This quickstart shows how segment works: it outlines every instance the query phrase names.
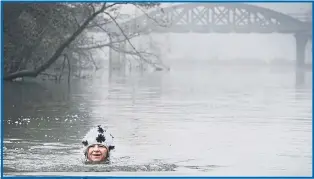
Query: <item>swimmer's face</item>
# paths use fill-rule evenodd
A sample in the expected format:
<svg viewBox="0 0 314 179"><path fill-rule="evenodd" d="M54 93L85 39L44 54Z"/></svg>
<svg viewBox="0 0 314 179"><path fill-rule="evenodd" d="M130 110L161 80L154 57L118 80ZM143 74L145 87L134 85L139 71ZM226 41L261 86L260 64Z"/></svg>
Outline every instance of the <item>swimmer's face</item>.
<svg viewBox="0 0 314 179"><path fill-rule="evenodd" d="M95 145L91 145L88 149L87 153L87 157L89 161L98 162L106 160L106 159L108 155L108 150L104 145L96 144Z"/></svg>

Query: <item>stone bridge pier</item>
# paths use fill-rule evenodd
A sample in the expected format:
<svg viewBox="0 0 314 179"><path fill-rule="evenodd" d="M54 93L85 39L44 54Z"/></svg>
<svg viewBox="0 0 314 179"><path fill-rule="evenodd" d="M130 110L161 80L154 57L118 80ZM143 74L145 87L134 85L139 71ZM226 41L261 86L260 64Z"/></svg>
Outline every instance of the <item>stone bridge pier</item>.
<svg viewBox="0 0 314 179"><path fill-rule="evenodd" d="M304 84L305 78L306 69L305 58L306 46L310 39L312 38L310 34L302 33L298 33L294 34L296 45L296 85L300 85Z"/></svg>
<svg viewBox="0 0 314 179"><path fill-rule="evenodd" d="M294 35L296 42L296 67L299 68L303 68L305 65L305 54L306 46L309 41L311 37L309 34L301 33L296 33Z"/></svg>

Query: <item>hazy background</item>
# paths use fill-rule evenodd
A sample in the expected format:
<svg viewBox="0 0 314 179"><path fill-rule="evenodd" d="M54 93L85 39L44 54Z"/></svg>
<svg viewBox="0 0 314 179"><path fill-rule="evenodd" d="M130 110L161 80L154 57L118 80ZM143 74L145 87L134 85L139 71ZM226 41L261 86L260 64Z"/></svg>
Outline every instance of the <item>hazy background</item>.
<svg viewBox="0 0 314 179"><path fill-rule="evenodd" d="M294 61L296 54L296 46L293 34L281 34L277 33L269 34L259 34L255 33L249 34L237 34L233 33L227 34L208 34L186 33L182 34L170 33L165 34L149 34L154 43L159 47L162 52L163 62L168 65L172 66L179 62L175 60L184 61L189 58L193 58L192 62L199 61L220 60L238 60L239 58L243 59L258 60L269 62L273 60L285 60ZM268 8L280 12L288 14L300 13L303 14L309 12L312 7L312 3L248 3L250 4ZM312 59L312 47L311 43L308 43L306 49L306 63L311 63ZM135 12L139 13L141 11L134 9L132 5L124 7L122 12L126 13L135 14ZM145 46L149 41L147 37L141 37L140 43ZM162 7L173 5L177 3L163 3ZM105 36L101 37L101 35L97 33L97 38L101 39L101 38L105 39ZM100 52L101 56L108 56L101 52ZM108 64L106 61L104 65Z"/></svg>

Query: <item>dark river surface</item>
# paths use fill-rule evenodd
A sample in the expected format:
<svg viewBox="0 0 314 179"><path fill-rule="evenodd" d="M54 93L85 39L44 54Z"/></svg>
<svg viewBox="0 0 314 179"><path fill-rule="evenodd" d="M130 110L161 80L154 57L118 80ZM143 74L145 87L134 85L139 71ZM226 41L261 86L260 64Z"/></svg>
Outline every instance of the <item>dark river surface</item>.
<svg viewBox="0 0 314 179"><path fill-rule="evenodd" d="M4 83L4 172L9 175L28 172L65 172L74 174L78 172L166 172L214 175L295 175L310 176L312 172L312 72L306 72L304 85L295 86L295 72L293 67L222 66L190 65L192 66L172 68L170 72L154 72L141 75L136 73L125 76L114 75L109 79L107 72L99 73L97 78L86 80L72 80L71 86L46 81L38 82ZM83 156L81 140L90 128L99 124L107 126L115 137L116 149L112 154L111 165L86 165L82 163Z"/></svg>

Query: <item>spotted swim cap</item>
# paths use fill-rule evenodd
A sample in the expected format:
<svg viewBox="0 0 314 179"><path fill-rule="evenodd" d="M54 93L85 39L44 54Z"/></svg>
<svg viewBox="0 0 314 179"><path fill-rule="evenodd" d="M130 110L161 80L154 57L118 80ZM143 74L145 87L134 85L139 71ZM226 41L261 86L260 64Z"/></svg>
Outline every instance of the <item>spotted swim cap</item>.
<svg viewBox="0 0 314 179"><path fill-rule="evenodd" d="M104 126L98 125L98 126L91 129L85 136L82 141L82 143L84 146L84 154L86 154L88 148L92 145L99 144L103 145L110 151L114 149L115 147L113 140L114 138Z"/></svg>

